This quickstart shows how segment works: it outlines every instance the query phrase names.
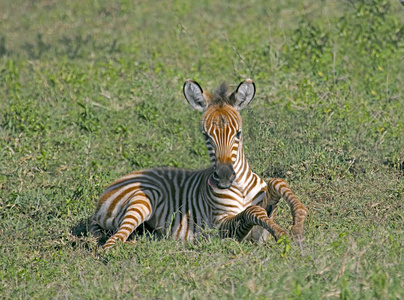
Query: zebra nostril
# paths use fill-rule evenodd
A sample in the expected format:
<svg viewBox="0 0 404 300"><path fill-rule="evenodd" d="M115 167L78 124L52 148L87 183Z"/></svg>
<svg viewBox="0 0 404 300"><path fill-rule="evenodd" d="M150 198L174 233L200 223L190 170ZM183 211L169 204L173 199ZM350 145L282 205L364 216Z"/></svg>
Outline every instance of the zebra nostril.
<svg viewBox="0 0 404 300"><path fill-rule="evenodd" d="M233 171L232 175L230 180L233 181L234 181L236 177L236 173Z"/></svg>
<svg viewBox="0 0 404 300"><path fill-rule="evenodd" d="M213 179L216 179L214 180L219 181L220 179L217 173L216 174L216 170L213 174Z"/></svg>

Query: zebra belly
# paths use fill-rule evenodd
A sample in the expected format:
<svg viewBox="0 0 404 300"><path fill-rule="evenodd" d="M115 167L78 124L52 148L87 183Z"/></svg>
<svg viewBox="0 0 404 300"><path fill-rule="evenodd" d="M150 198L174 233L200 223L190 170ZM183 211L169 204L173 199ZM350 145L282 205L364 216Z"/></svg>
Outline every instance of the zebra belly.
<svg viewBox="0 0 404 300"><path fill-rule="evenodd" d="M168 207L172 199L168 201L161 200L165 203L160 204L161 208L158 206L151 219L146 223L161 235L181 240L186 240L191 241L205 229L212 227L209 218L204 209L198 210L196 209L197 205L193 205L192 199L188 199L187 203L182 202L182 205L172 207Z"/></svg>
<svg viewBox="0 0 404 300"><path fill-rule="evenodd" d="M109 230L116 230L119 228L128 206L138 192L147 198L151 204L151 215L147 220L143 220L150 227L162 235L166 235L185 240L193 238L195 234L198 234L205 225L209 223L209 207L201 203L201 199L199 193L200 182L202 178L202 171L189 171L178 169L152 169L132 173L120 178L109 186L100 198L97 210L94 216L94 220L103 228Z"/></svg>

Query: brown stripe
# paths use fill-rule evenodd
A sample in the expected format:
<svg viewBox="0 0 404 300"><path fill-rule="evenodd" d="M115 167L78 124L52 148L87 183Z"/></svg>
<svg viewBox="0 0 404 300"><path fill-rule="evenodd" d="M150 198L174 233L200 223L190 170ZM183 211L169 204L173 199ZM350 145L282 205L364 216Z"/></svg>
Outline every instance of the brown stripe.
<svg viewBox="0 0 404 300"><path fill-rule="evenodd" d="M124 216L123 220L124 220L128 218L130 219L134 219L138 220L139 219L135 216L127 214L127 215Z"/></svg>
<svg viewBox="0 0 404 300"><path fill-rule="evenodd" d="M132 202L130 206L135 205L141 205L145 206L148 210L151 210L151 207L149 202L145 200L135 200L132 205Z"/></svg>
<svg viewBox="0 0 404 300"><path fill-rule="evenodd" d="M120 231L121 231L125 230L129 232L129 234L128 235L133 232L133 227L123 226L121 226L119 230Z"/></svg>
<svg viewBox="0 0 404 300"><path fill-rule="evenodd" d="M98 202L97 209L98 210L99 210L105 201L110 198L111 195L116 192L116 189L109 191L103 194L100 198Z"/></svg>
<svg viewBox="0 0 404 300"><path fill-rule="evenodd" d="M182 228L182 218L180 218L179 227L176 234L176 239L180 238L179 237L180 232ZM179 214L176 214L176 217L178 217L182 214L177 213Z"/></svg>
<svg viewBox="0 0 404 300"><path fill-rule="evenodd" d="M111 216L112 213L116 206L122 198L136 189L140 188L139 187L137 184L135 187L133 187L121 192L113 201L108 208L107 214L107 218Z"/></svg>

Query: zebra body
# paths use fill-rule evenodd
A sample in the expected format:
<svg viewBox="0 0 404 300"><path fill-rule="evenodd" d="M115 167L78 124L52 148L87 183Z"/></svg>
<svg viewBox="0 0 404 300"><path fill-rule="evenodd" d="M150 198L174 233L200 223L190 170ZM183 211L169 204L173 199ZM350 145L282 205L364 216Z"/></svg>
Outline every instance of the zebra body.
<svg viewBox="0 0 404 300"><path fill-rule="evenodd" d="M301 241L303 237L303 223L307 210L293 194L283 179L271 179L268 185L257 175L252 172L244 155L241 132L241 117L238 111L245 107L252 99L255 93L255 86L251 80L243 81L231 96L223 84L213 96L203 91L196 82L189 80L184 85L184 95L193 108L204 112L202 126L212 167L198 171L163 168L144 170L131 173L113 182L100 197L91 228L94 234L99 228L116 232L105 242L104 249L113 246L117 240L125 241L132 232L142 223L160 234L183 240L191 241L207 228L218 228L221 235L243 239L250 233L252 228L257 225L268 231L276 238L287 232L274 223L273 218L279 199L283 197L291 207L293 219L292 233Z"/></svg>

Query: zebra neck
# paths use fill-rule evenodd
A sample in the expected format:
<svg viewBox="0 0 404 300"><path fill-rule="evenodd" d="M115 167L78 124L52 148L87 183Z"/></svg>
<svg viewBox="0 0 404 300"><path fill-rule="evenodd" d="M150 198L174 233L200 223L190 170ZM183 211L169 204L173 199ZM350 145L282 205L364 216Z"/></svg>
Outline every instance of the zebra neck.
<svg viewBox="0 0 404 300"><path fill-rule="evenodd" d="M248 181L251 176L252 171L251 170L249 165L248 162L245 157L243 148L241 147L240 147L236 162L235 162L234 166L234 170L236 174L236 179L235 181L243 185L243 183L248 183Z"/></svg>

